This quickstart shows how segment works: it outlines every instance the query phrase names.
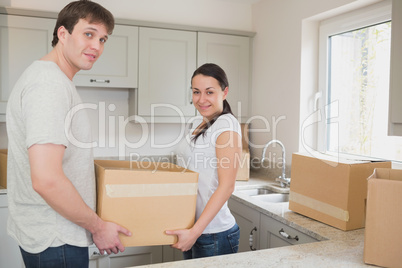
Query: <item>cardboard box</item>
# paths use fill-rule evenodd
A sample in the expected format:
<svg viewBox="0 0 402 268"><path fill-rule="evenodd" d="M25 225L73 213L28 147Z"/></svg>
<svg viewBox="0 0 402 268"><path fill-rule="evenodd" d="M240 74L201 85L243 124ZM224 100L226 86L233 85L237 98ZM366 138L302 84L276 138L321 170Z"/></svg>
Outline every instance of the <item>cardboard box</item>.
<svg viewBox="0 0 402 268"><path fill-rule="evenodd" d="M248 128L248 124L243 123L241 124L242 138L242 153L239 161L237 162L239 163L237 175L236 180L243 181L248 181L250 176L250 155L248 141L249 141Z"/></svg>
<svg viewBox="0 0 402 268"><path fill-rule="evenodd" d="M402 267L402 263L400 259L400 255L402 251L402 231L401 227L402 221L402 170L398 170L379 168L378 167L368 181L367 209L366 216L366 223L364 247L364 261L365 263L388 267Z"/></svg>
<svg viewBox="0 0 402 268"><path fill-rule="evenodd" d="M7 188L7 149L0 149L0 187Z"/></svg>
<svg viewBox="0 0 402 268"><path fill-rule="evenodd" d="M195 218L195 212L198 182L198 173L186 169L167 162L141 162L129 161L95 160L95 168L97 184L97 213L103 220L114 222L126 228L132 232L132 236L119 235L124 246L173 245L177 240L177 236L171 236L163 233L167 230L187 229L193 226Z"/></svg>
<svg viewBox="0 0 402 268"><path fill-rule="evenodd" d="M374 169L382 167L387 168L391 168L391 162L376 162L341 159L322 154L315 157L300 153L296 153L292 155L289 209L293 211L345 231L362 228L365 226L365 203L367 195L367 178L373 173Z"/></svg>

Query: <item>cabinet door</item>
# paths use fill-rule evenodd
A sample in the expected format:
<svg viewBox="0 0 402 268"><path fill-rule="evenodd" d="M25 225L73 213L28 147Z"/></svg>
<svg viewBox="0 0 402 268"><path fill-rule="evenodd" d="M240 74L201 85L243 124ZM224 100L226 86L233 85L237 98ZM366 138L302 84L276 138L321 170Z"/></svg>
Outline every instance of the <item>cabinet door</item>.
<svg viewBox="0 0 402 268"><path fill-rule="evenodd" d="M200 32L198 35L198 55L197 66L200 66L205 63L214 63L220 66L227 74L229 83L229 91L227 100L231 106L233 112L237 118L243 121L247 119L249 106L248 103L248 98L250 83L250 38L248 37L234 36L221 34L205 33Z"/></svg>
<svg viewBox="0 0 402 268"><path fill-rule="evenodd" d="M183 260L183 252L180 250L173 248L169 245L164 245L163 248L163 262L169 262Z"/></svg>
<svg viewBox="0 0 402 268"><path fill-rule="evenodd" d="M32 62L41 58L52 50L51 42L53 38L53 31L56 21L55 19L48 19L7 15L0 15L0 114L5 114L8 97L14 85L22 73Z"/></svg>
<svg viewBox="0 0 402 268"><path fill-rule="evenodd" d="M139 54L139 69L138 106L138 115L149 117L164 117L195 116L195 109L191 102L191 78L192 74L196 68L196 32L149 28L140 28Z"/></svg>
<svg viewBox="0 0 402 268"><path fill-rule="evenodd" d="M24 267L23 262L19 248L17 242L7 234L7 225L8 211L7 194L0 194L0 267Z"/></svg>
<svg viewBox="0 0 402 268"><path fill-rule="evenodd" d="M155 246L133 247L129 247L125 248L125 251L117 254L106 255L102 256L99 253L98 249L94 246L89 247L89 255L90 261L89 268L119 268L136 266L141 265L146 265L158 263L162 263L162 246Z"/></svg>
<svg viewBox="0 0 402 268"><path fill-rule="evenodd" d="M317 242L318 240L307 235L272 218L263 214L261 215L260 230L260 249L263 249L279 247L293 245L302 244L306 243Z"/></svg>
<svg viewBox="0 0 402 268"><path fill-rule="evenodd" d="M138 66L138 27L133 26L115 25L115 27L112 35L110 35L105 45L103 53L90 70L82 70L76 74L73 80L77 86L110 87L114 88L118 87L123 88L137 88Z"/></svg>
<svg viewBox="0 0 402 268"><path fill-rule="evenodd" d="M252 232L252 236L253 240L252 245L254 249L259 249L259 244L260 220L260 213L257 211L237 201L232 198L230 198L228 202L228 206L231 211L232 215L235 217L236 221L239 226L240 230L240 235L239 252L251 251L250 244L250 233Z"/></svg>

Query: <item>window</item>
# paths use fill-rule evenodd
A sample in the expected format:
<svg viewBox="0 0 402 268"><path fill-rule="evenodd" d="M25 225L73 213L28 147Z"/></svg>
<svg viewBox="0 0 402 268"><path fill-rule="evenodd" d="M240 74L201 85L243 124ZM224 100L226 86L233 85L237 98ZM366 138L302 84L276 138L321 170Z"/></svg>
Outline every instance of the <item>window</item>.
<svg viewBox="0 0 402 268"><path fill-rule="evenodd" d="M402 138L387 136L388 124L389 92L391 29L391 5L390 0L322 22L320 28L320 65L319 82L322 98L325 102L326 120L321 121L318 136L322 137L319 141L319 148L328 153L339 153L402 161Z"/></svg>

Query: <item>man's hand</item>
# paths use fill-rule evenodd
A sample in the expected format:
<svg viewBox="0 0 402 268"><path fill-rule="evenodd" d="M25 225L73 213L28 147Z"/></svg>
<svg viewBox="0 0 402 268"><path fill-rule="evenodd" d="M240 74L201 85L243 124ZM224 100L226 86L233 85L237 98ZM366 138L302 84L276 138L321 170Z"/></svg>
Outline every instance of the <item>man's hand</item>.
<svg viewBox="0 0 402 268"><path fill-rule="evenodd" d="M110 222L105 222L101 220L100 227L97 231L93 233L93 240L95 244L99 250L102 256L106 250L107 254L122 252L126 249L122 244L119 238L119 233L122 233L127 236L131 236L132 235L130 231L114 223Z"/></svg>

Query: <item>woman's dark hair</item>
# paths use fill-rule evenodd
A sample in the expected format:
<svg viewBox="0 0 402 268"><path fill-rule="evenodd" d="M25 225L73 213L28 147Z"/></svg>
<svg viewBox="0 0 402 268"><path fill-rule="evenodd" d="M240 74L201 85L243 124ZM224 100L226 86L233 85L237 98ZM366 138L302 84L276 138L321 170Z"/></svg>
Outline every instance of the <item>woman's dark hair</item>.
<svg viewBox="0 0 402 268"><path fill-rule="evenodd" d="M226 87L230 87L228 81L226 74L223 69L219 66L215 64L211 63L206 63L195 70L192 76L191 80L197 75L202 75L211 77L215 78L218 82L220 86L222 91L224 91ZM208 122L203 124L201 128L197 133L192 139L195 143L199 136L204 136L207 130L218 118L220 116L224 114L233 114L230 106L226 98L223 102L223 109L221 113Z"/></svg>
<svg viewBox="0 0 402 268"><path fill-rule="evenodd" d="M114 27L114 18L110 11L106 9L99 4L88 0L81 0L79 1L75 1L70 3L66 6L59 12L57 21L54 30L53 35L52 46L55 47L59 40L57 33L59 27L64 26L68 31L71 35L75 25L78 23L79 19L86 19L90 23L100 23L104 24L107 30L108 34L112 34Z"/></svg>

